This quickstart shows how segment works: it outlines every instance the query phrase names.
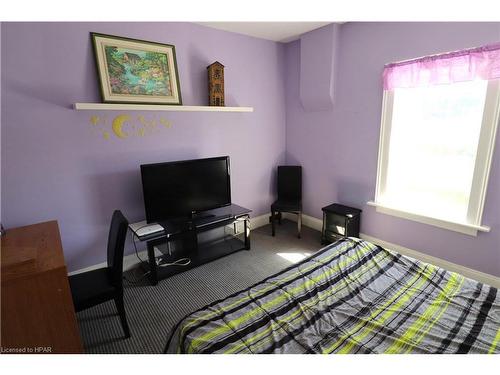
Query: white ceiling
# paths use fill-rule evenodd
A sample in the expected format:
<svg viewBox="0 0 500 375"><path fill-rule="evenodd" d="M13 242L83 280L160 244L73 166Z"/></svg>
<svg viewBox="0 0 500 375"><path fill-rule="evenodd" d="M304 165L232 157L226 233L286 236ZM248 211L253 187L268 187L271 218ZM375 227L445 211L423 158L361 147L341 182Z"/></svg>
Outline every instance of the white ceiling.
<svg viewBox="0 0 500 375"><path fill-rule="evenodd" d="M256 37L278 42L288 42L299 38L301 34L322 27L332 22L197 22L198 24L217 29Z"/></svg>

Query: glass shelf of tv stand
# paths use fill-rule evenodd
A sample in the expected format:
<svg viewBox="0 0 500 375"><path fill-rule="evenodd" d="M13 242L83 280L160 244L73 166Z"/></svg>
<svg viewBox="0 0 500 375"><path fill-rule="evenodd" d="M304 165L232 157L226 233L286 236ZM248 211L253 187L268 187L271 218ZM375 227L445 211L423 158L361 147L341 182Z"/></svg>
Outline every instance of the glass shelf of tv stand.
<svg viewBox="0 0 500 375"><path fill-rule="evenodd" d="M191 223L191 230L186 229L186 225L175 221L163 223L165 230L146 236L136 238L147 243L148 256L148 263L144 265L149 273L149 278L152 285L156 285L159 280L187 270L208 262L244 249L250 250L249 219L251 210L232 204L227 206L205 212ZM181 241L184 249L181 253L176 253L172 258L162 255L164 262L171 263L180 258L187 257L191 259L191 263L186 266L174 265L163 267L157 265L155 247L174 241ZM226 237L224 231L224 238L217 241L198 242L199 235L209 231L235 224L243 221L243 233L238 236ZM139 223L130 224L131 230L136 233L134 229L140 227Z"/></svg>
<svg viewBox="0 0 500 375"><path fill-rule="evenodd" d="M170 256L167 254L163 254L156 258L165 264L170 264L165 266L160 265L156 265L157 281L174 275L213 261L223 257L246 249L244 240L243 240L236 236L206 244L199 245L197 249L195 250L175 252ZM190 259L190 263L187 265L172 264L177 260L181 259L186 258ZM146 272L150 272L151 270L150 263L144 263L143 266ZM155 281L150 278L151 283L155 286Z"/></svg>

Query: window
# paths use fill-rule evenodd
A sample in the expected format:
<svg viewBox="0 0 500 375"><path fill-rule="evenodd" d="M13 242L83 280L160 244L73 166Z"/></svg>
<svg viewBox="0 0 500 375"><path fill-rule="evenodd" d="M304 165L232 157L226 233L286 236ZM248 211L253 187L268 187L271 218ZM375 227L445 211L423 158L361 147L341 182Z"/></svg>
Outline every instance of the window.
<svg viewBox="0 0 500 375"><path fill-rule="evenodd" d="M412 68L410 84L407 78L384 91L376 192L375 201L367 203L376 206L378 211L476 236L477 231L489 231L488 227L481 225L481 221L498 119L500 91L500 80L476 78L465 80L429 83L429 77L433 76L432 66L427 59L425 68L418 72L424 83L415 78L415 68ZM443 63L438 65L439 73L443 72ZM403 66L408 72L408 62ZM449 68L445 75L451 76Z"/></svg>

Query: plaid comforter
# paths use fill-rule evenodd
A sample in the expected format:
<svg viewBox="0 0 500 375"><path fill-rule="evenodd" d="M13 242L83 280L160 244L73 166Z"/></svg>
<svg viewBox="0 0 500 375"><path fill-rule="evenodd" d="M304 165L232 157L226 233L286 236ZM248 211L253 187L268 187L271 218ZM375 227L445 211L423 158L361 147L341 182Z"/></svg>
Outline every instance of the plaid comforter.
<svg viewBox="0 0 500 375"><path fill-rule="evenodd" d="M358 239L346 239L325 247L312 256L253 286L223 300L217 301L185 317L174 330L165 349L170 353L500 353L500 297L496 288L472 280L429 264L421 262Z"/></svg>

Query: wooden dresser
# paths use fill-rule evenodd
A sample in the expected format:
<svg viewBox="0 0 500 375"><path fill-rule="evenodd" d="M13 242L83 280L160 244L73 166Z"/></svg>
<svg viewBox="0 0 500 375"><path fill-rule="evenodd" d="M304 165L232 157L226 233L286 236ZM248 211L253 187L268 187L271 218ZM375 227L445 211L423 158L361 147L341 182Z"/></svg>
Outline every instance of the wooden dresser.
<svg viewBox="0 0 500 375"><path fill-rule="evenodd" d="M82 346L68 280L66 268L57 221L51 221L7 230L5 235L0 238L1 254L1 335L0 345L2 353L82 353Z"/></svg>

